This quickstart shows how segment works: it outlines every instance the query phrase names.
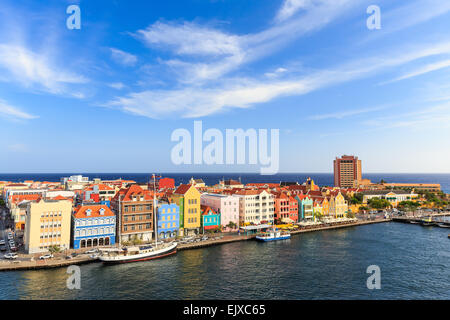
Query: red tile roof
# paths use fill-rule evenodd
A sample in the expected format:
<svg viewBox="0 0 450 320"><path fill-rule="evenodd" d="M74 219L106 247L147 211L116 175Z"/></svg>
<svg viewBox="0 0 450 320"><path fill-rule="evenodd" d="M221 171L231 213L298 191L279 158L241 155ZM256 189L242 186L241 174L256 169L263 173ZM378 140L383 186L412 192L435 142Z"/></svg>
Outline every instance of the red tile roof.
<svg viewBox="0 0 450 320"><path fill-rule="evenodd" d="M182 184L175 190L174 194L183 194L183 195L189 190L192 185L190 184Z"/></svg>
<svg viewBox="0 0 450 320"><path fill-rule="evenodd" d="M78 219L81 218L88 218L99 217L110 216L114 216L114 213L105 205L86 205L88 206L83 206L77 207L75 213L74 212L74 217ZM99 214L101 209L104 209L104 213L103 215ZM88 217L87 213L87 210L91 210L91 213Z"/></svg>

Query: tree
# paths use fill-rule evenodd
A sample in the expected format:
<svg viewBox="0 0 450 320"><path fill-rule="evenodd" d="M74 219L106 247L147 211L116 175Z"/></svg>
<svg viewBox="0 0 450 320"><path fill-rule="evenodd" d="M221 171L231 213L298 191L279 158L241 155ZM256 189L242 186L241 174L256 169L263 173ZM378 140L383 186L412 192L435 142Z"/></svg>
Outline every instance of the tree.
<svg viewBox="0 0 450 320"><path fill-rule="evenodd" d="M368 204L371 208L376 209L384 209L391 206L390 202L385 199L373 198L372 198L368 200Z"/></svg>
<svg viewBox="0 0 450 320"><path fill-rule="evenodd" d="M358 193L356 194L352 197L351 197L349 201L351 205L352 204L362 204L363 202L363 196L365 196L361 193Z"/></svg>
<svg viewBox="0 0 450 320"><path fill-rule="evenodd" d="M49 251L52 255L53 254L60 252L60 247L57 245L53 245L49 247Z"/></svg>

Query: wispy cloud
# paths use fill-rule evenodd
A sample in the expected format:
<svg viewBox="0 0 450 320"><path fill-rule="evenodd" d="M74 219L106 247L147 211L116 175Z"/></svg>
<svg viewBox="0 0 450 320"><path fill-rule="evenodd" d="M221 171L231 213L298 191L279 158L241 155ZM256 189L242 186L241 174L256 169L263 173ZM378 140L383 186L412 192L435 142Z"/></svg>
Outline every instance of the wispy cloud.
<svg viewBox="0 0 450 320"><path fill-rule="evenodd" d="M50 93L59 94L67 92L65 85L70 84L80 84L88 82L88 79L80 75L67 71L62 68L53 65L48 59L46 55L33 52L22 46L6 44L0 44L0 68L9 73L7 77L1 77L0 81L17 82L26 87L31 87L35 86L39 89Z"/></svg>
<svg viewBox="0 0 450 320"><path fill-rule="evenodd" d="M38 118L38 117L23 111L16 107L9 104L5 101L4 100L0 100L0 116L1 116L8 119L19 120L28 120Z"/></svg>
<svg viewBox="0 0 450 320"><path fill-rule="evenodd" d="M316 115L311 116L306 119L310 120L315 120L336 119L342 119L350 117L357 115L373 112L388 108L386 107L388 106L379 106L381 107L366 108L353 110L343 111L332 113Z"/></svg>
<svg viewBox="0 0 450 320"><path fill-rule="evenodd" d="M411 78L435 71L450 67L450 59L446 59L448 60L444 60L422 66L418 68L417 68L413 71L391 80L380 83L382 84L386 84L403 80Z"/></svg>
<svg viewBox="0 0 450 320"><path fill-rule="evenodd" d="M112 59L118 63L123 65L126 66L133 66L137 63L138 59L135 55L126 52L119 49L114 48L110 48L111 54Z"/></svg>
<svg viewBox="0 0 450 320"><path fill-rule="evenodd" d="M381 71L407 63L421 58L435 55L450 50L450 43L444 42L426 46L420 45L414 50L405 53L404 48L398 48L399 53L394 51L389 55L381 57L376 56L358 60L327 70L312 71L308 74L281 80L277 79L266 80L226 78L212 86L208 87L189 86L183 89L165 90L146 90L129 94L128 96L115 98L106 104L110 106L114 106L135 114L152 118L162 118L176 114L182 117L198 117L213 114L229 108L248 108L256 104L268 102L280 96L297 95L302 95L321 88L346 82L376 74Z"/></svg>
<svg viewBox="0 0 450 320"><path fill-rule="evenodd" d="M112 83L108 84L109 87L119 90L123 89L126 86L121 82L115 82L117 83Z"/></svg>

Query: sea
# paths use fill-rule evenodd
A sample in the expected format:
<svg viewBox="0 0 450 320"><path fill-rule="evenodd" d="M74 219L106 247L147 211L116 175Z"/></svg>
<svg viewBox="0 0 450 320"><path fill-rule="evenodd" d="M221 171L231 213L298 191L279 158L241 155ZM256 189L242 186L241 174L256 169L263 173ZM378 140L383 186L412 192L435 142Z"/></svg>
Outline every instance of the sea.
<svg viewBox="0 0 450 320"><path fill-rule="evenodd" d="M180 251L175 255L162 259L118 265L104 265L99 262L80 266L81 289L71 289L67 288L67 268L40 270L0 272L0 300L29 299L118 299L122 300L143 299L291 299L295 300L340 299L450 299L450 240L448 236L448 229L393 222L382 223L306 233L292 236L290 240L267 243L262 243L252 240L226 244L193 250ZM191 177L201 178L209 185L218 183L219 179L240 179L243 183L256 182L304 181L310 176L318 185L333 185L333 174L319 173L280 174L273 176L261 176L257 174L218 174L207 173L198 174L163 173L160 175L174 178L177 183L187 183ZM367 174L363 176L374 181L440 183L443 191L450 192L450 174ZM0 180L17 181L29 180L44 181L59 181L60 177L76 173L58 174L0 174ZM149 180L150 174L130 173L111 174L80 173L91 178L113 179L120 178L144 182ZM368 283L375 267L379 271L380 289L370 289Z"/></svg>
<svg viewBox="0 0 450 320"><path fill-rule="evenodd" d="M202 178L207 185L219 184L219 180L226 179L232 179L239 180L243 183L248 183L253 182L257 183L261 182L278 183L281 181L296 181L302 184L309 176L320 186L334 186L334 179L332 173L281 173L274 175L262 175L255 173L157 173L162 176L174 178L176 185L183 183L188 183L191 178ZM133 180L139 183L148 182L151 176L151 173L52 173L0 174L0 181L5 181L20 182L25 180L44 181L60 181L60 177L65 177L76 174L80 174L92 178L100 178L106 180L121 178L129 180ZM375 174L364 174L363 177L369 179L373 182L380 182L382 179L387 182L408 183L440 183L442 191L450 194L450 174L439 174L383 173L377 173Z"/></svg>
<svg viewBox="0 0 450 320"><path fill-rule="evenodd" d="M80 289L68 289L67 280L71 275L66 268L40 270L0 272L0 299L76 299L89 300L118 299L122 300L147 299L169 300L174 299L254 299L271 300L290 299L294 300L361 299L450 299L450 240L447 236L448 229L393 222L375 224L305 233L292 236L290 240L262 243L252 240L232 243L192 250L180 251L176 254L162 259L116 265L105 265L100 262L80 266ZM370 286L374 283L370 278L376 268L379 276L379 289Z"/></svg>

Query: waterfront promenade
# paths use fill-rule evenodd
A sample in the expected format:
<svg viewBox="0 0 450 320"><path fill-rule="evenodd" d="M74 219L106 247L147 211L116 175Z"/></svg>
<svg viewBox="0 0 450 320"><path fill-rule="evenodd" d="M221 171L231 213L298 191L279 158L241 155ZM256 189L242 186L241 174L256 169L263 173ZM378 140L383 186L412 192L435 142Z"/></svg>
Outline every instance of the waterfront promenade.
<svg viewBox="0 0 450 320"><path fill-rule="evenodd" d="M87 254L79 254L79 255L70 259L65 259L65 255L46 260L34 259L23 257L15 261L1 260L0 265L0 271L36 270L64 267L71 265L78 265L96 262L98 262L98 259L93 259ZM178 250L187 250L198 249L206 247L225 244L240 241L247 241L255 238L255 235L230 235L225 234L217 239L210 239L203 241L188 243L182 243L178 245ZM366 220L361 220L354 222L338 223L331 225L317 225L299 228L298 230L291 231L291 235L295 236L302 233L352 227L376 223L388 222L392 219L378 218L380 219Z"/></svg>

